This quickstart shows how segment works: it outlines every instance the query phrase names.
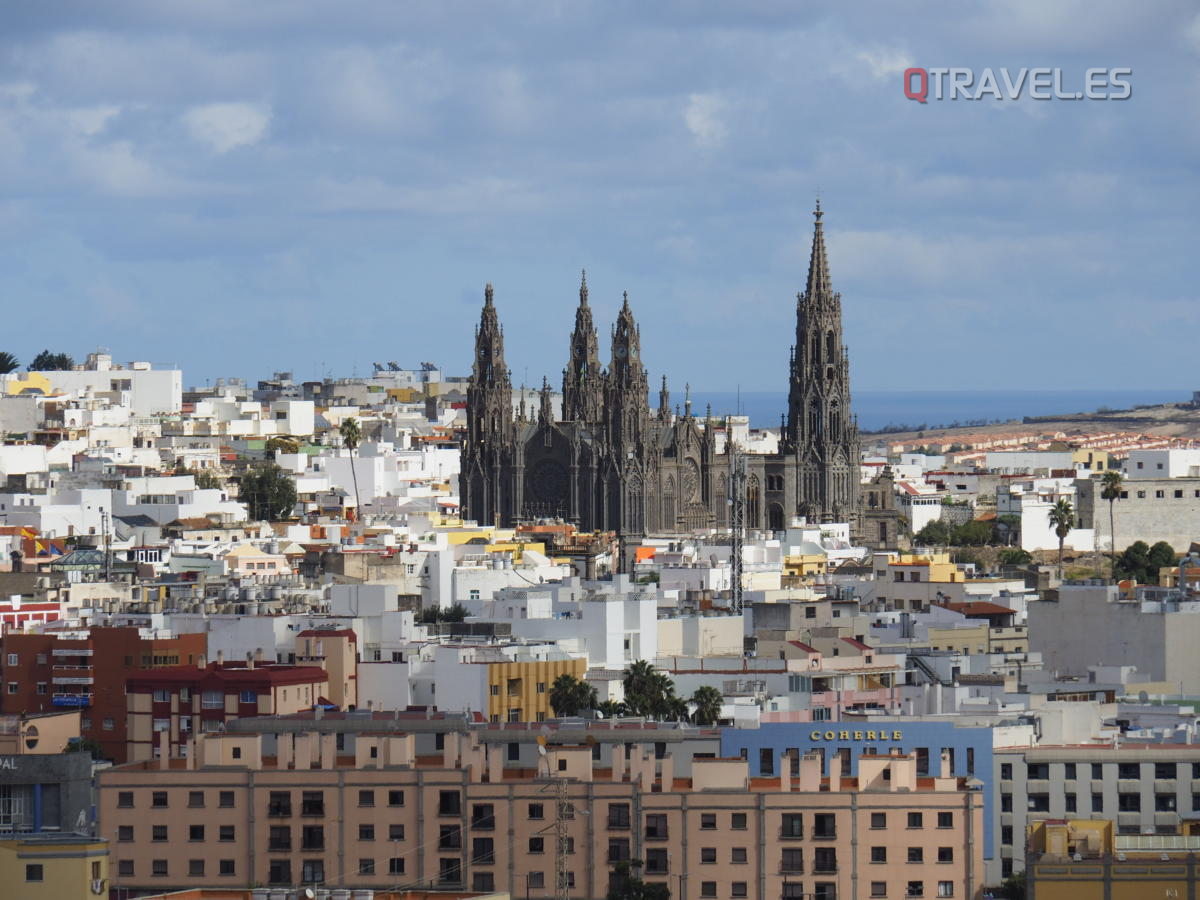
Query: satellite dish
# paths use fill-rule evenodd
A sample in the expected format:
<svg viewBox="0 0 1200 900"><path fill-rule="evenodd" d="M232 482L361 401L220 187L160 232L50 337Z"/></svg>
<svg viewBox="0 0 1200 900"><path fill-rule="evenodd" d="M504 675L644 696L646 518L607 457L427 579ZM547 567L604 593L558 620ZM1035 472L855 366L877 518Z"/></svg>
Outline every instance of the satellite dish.
<svg viewBox="0 0 1200 900"><path fill-rule="evenodd" d="M315 891L311 888L305 888L304 895L307 900L313 900L315 897Z"/></svg>
<svg viewBox="0 0 1200 900"><path fill-rule="evenodd" d="M538 752L540 756L545 757L547 753L545 746L542 744L538 744Z"/></svg>

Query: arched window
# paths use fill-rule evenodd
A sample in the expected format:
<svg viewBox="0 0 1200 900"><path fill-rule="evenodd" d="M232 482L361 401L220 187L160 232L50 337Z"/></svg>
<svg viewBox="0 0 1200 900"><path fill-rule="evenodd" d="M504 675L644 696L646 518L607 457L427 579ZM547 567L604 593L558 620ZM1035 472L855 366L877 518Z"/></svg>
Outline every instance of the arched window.
<svg viewBox="0 0 1200 900"><path fill-rule="evenodd" d="M664 527L668 529L674 528L676 520L675 483L673 476L669 476L665 485L663 495L663 507Z"/></svg>
<svg viewBox="0 0 1200 900"><path fill-rule="evenodd" d="M760 527L761 519L761 487L757 475L751 475L747 482L746 509L746 527L755 528Z"/></svg>

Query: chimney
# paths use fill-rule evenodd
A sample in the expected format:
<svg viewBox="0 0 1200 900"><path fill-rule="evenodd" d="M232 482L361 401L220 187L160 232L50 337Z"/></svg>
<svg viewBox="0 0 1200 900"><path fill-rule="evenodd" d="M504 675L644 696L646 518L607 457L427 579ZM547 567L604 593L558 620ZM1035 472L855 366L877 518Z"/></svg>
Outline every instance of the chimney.
<svg viewBox="0 0 1200 900"><path fill-rule="evenodd" d="M254 661L256 664L261 666L263 662L263 647L257 647L254 652Z"/></svg>
<svg viewBox="0 0 1200 900"><path fill-rule="evenodd" d="M254 670L255 666L255 655L248 651L246 654L246 669L250 671Z"/></svg>
<svg viewBox="0 0 1200 900"><path fill-rule="evenodd" d="M224 650L218 650L216 660L217 668L224 668Z"/></svg>
<svg viewBox="0 0 1200 900"><path fill-rule="evenodd" d="M203 654L199 654L197 658L197 664L198 668L202 670L206 668L207 662L207 657Z"/></svg>
<svg viewBox="0 0 1200 900"><path fill-rule="evenodd" d="M940 755L940 764L939 777L944 779L951 777L951 755L948 749L942 748Z"/></svg>
<svg viewBox="0 0 1200 900"><path fill-rule="evenodd" d="M832 792L837 792L841 790L842 786L841 782L842 778L842 759L840 754L835 752L831 754L828 760L829 776L829 790Z"/></svg>

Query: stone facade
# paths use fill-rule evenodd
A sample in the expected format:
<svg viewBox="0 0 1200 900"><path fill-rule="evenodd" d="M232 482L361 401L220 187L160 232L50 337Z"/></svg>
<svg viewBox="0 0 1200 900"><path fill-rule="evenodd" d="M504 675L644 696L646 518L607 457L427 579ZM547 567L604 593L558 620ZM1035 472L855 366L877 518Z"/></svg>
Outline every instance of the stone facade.
<svg viewBox="0 0 1200 900"><path fill-rule="evenodd" d="M650 408L639 332L627 294L612 331L610 364L602 368L585 277L582 283L563 381L562 421L556 420L545 380L538 410L513 409L511 377L504 358L503 339L491 285L486 288L467 397L467 432L462 448L461 489L465 514L481 523L505 525L555 516L575 523L583 530L613 530L630 537L728 527L731 458L716 448L717 419L695 416L689 402L673 414L665 377L656 411ZM806 290L797 296L796 335L789 362L789 401L778 453L746 455L746 527L782 531L796 515L814 522L850 521L871 546L894 546L897 518L890 484L877 492L884 502L865 518L861 514L859 435L851 409L848 356L842 341L840 296L832 289L818 204Z"/></svg>

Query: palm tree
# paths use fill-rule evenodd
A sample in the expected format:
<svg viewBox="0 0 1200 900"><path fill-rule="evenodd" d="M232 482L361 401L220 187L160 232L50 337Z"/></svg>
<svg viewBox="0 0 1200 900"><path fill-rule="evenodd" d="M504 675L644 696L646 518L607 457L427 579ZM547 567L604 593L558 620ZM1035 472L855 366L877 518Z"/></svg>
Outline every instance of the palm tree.
<svg viewBox="0 0 1200 900"><path fill-rule="evenodd" d="M723 702L723 696L720 691L713 687L705 685L696 689L691 698L691 702L696 708L692 718L696 725L707 726L715 725L719 719Z"/></svg>
<svg viewBox="0 0 1200 900"><path fill-rule="evenodd" d="M343 444L350 450L351 468L356 500L356 517L361 520L362 512L356 473L355 451L361 440L362 435L360 425L354 417L349 417L342 422L339 429Z"/></svg>
<svg viewBox="0 0 1200 900"><path fill-rule="evenodd" d="M1053 527L1058 540L1059 578L1063 578L1063 559L1065 539L1074 526L1074 511L1070 500L1064 497L1058 500L1048 513L1049 523Z"/></svg>
<svg viewBox="0 0 1200 900"><path fill-rule="evenodd" d="M1109 502L1110 510L1110 555L1112 559L1112 564L1115 574L1116 556L1115 525L1115 501L1121 498L1123 479L1122 474L1117 470L1109 468L1102 476L1102 484L1101 497Z"/></svg>
<svg viewBox="0 0 1200 900"><path fill-rule="evenodd" d="M6 352L0 352L0 374L8 374L17 370L20 365L19 361L13 354Z"/></svg>
<svg viewBox="0 0 1200 900"><path fill-rule="evenodd" d="M549 696L550 705L557 717L574 716L595 708L598 704L597 692L595 688L569 674L561 674L552 684Z"/></svg>

